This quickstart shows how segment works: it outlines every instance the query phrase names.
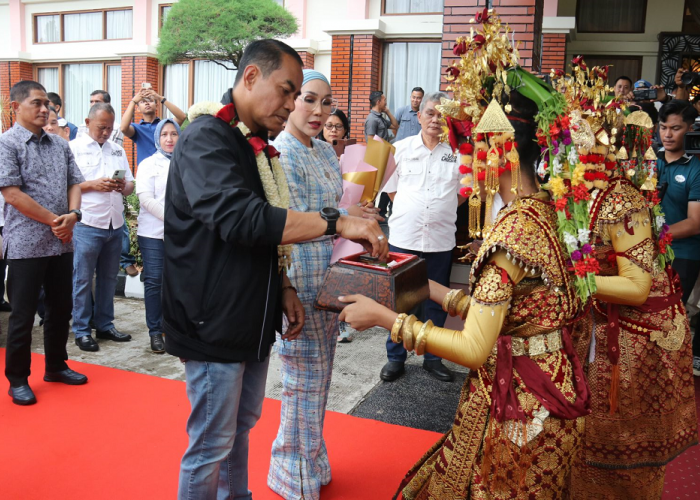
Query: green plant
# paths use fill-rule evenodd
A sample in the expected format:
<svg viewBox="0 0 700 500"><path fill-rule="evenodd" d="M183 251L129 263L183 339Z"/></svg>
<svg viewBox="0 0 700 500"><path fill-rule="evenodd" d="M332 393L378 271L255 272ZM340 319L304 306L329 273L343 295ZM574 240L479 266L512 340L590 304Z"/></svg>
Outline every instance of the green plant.
<svg viewBox="0 0 700 500"><path fill-rule="evenodd" d="M138 216L140 209L140 205L138 197L134 190L134 192L126 197L125 218L125 222L128 226L129 230L130 248L130 252L136 261L136 265L142 268L143 266L143 261L138 242L137 234L138 224Z"/></svg>
<svg viewBox="0 0 700 500"><path fill-rule="evenodd" d="M259 39L287 37L295 33L298 27L295 17L273 0L183 0L173 5L163 26L157 49L160 63L164 65L171 64L186 59L207 59L223 66L220 61L231 61L236 68L246 46L251 42Z"/></svg>

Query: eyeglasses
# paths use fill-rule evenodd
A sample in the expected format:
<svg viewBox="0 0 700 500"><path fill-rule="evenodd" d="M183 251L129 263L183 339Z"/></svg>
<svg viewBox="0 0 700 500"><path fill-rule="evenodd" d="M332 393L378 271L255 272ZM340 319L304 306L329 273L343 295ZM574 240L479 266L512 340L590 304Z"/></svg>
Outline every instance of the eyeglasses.
<svg viewBox="0 0 700 500"><path fill-rule="evenodd" d="M335 112L337 108L337 100L332 98L325 98L321 99L312 94L306 93L300 95L298 99L301 99L302 106L308 111L310 112L314 111L320 102L322 111L329 114Z"/></svg>
<svg viewBox="0 0 700 500"><path fill-rule="evenodd" d="M330 131L334 129L339 132L343 130L345 128L343 124L336 124L334 125L330 123L327 123L324 125L325 129L326 129Z"/></svg>

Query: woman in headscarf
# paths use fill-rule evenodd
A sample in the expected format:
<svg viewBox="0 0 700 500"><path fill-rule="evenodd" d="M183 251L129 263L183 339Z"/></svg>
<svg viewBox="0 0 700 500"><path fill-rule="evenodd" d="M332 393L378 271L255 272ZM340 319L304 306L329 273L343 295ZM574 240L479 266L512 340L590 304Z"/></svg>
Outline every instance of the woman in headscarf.
<svg viewBox="0 0 700 500"><path fill-rule="evenodd" d="M164 353L164 344L162 326L161 293L164 245L164 203L167 179L171 157L180 134L180 128L174 120L167 118L158 123L154 136L154 140L157 152L140 163L136 177L136 193L139 199L140 208L137 234L144 265L143 276L147 326L149 330L151 348L154 353Z"/></svg>
<svg viewBox="0 0 700 500"><path fill-rule="evenodd" d="M330 465L322 433L338 331L338 317L335 313L313 309L313 302L321 285L332 256L334 237L326 236L294 245L292 263L288 276L304 307L306 320L302 332L296 340L287 341L278 336L276 350L282 362L282 391L281 422L277 437L273 444L268 481L270 488L287 500L303 499L315 500L319 498L321 486L331 481ZM337 207L342 195L343 184L338 161L331 144L316 139L336 106L328 80L320 72L305 69L301 93L283 131L275 140L274 145L281 153L280 159L288 180L290 195L290 209L305 212L317 212L326 207ZM340 212L345 215L376 217L376 209L353 206Z"/></svg>

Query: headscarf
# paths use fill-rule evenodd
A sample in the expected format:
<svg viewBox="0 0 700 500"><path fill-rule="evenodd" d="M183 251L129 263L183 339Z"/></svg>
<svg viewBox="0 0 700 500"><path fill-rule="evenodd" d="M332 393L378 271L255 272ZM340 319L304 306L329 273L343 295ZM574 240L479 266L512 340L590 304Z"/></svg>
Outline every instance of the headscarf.
<svg viewBox="0 0 700 500"><path fill-rule="evenodd" d="M167 158L171 160L172 153L168 153L163 150L160 144L161 137L161 132L164 126L169 123L173 124L179 136L181 134L181 130L179 125L172 118L167 118L160 121L157 125L154 136L154 141L157 151Z"/></svg>
<svg viewBox="0 0 700 500"><path fill-rule="evenodd" d="M307 69L303 69L303 78L302 87L310 81L317 79L322 80L330 86L328 79L321 73L315 70Z"/></svg>

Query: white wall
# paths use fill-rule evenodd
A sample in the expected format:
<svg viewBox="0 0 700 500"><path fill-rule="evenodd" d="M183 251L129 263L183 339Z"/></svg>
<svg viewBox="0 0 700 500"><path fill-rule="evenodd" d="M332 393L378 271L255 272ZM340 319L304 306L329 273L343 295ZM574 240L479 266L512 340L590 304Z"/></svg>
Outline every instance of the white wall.
<svg viewBox="0 0 700 500"><path fill-rule="evenodd" d="M4 52L5 50L9 50L11 40L10 35L10 14L9 1L0 2L0 53Z"/></svg>

